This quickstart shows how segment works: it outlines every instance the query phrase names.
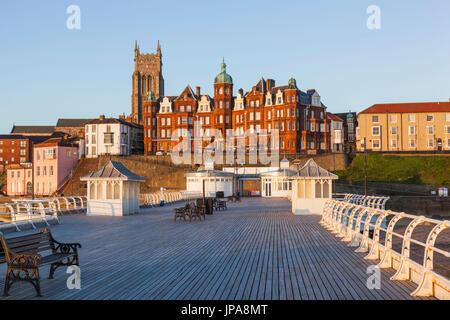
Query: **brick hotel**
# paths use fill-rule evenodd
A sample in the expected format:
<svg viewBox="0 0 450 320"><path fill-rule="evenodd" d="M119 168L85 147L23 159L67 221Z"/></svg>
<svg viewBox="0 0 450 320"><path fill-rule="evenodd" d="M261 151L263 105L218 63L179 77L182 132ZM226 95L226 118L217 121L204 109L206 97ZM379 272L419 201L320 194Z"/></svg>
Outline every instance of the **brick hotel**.
<svg viewBox="0 0 450 320"><path fill-rule="evenodd" d="M227 129L233 129L235 137L250 132L258 133L265 129L269 134L273 130L279 130L279 153L307 153L312 154L330 152L330 121L327 117L326 107L322 104L320 94L314 89L304 92L297 88L296 79L290 79L286 85L276 86L274 80L261 78L251 90L245 93L240 88L235 96L233 90L233 79L226 71L226 64L222 61L221 72L214 78L214 97L201 93L200 87L196 87L195 91L188 85L178 96L164 96L164 81L162 75L162 53L158 42L157 54L141 54L137 43L135 49L135 70L132 77L132 109L131 120L144 124L144 140L145 154L151 154L160 151L171 151L179 141L171 141L171 135L178 130L182 137L187 136L188 132L193 137L195 121L201 123L204 138L203 147L220 137L213 137L212 129L219 130L224 138ZM246 144L250 143L247 137Z"/></svg>

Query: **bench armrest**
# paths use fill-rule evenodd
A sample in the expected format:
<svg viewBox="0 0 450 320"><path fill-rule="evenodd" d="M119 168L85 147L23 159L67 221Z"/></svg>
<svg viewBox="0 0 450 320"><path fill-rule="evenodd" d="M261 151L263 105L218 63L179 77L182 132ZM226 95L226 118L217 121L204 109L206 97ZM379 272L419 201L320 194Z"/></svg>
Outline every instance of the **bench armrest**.
<svg viewBox="0 0 450 320"><path fill-rule="evenodd" d="M17 254L11 251L8 252L9 256L8 266L14 268L37 268L38 266L39 260L43 257L39 254Z"/></svg>
<svg viewBox="0 0 450 320"><path fill-rule="evenodd" d="M53 239L52 239L54 246L54 253L58 253L69 254L73 253L74 254L78 254L78 248L81 248L81 244L79 243L61 243Z"/></svg>

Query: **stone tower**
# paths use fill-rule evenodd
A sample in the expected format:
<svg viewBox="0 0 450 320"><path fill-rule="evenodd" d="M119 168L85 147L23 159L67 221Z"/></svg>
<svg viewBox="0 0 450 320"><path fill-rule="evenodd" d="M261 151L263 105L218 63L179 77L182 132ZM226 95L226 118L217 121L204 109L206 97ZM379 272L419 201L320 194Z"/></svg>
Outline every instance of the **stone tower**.
<svg viewBox="0 0 450 320"><path fill-rule="evenodd" d="M139 123L143 120L142 113L142 103L144 99L151 90L154 94L156 99L164 96L164 80L162 74L162 57L160 43L158 43L156 54L141 54L136 40L134 54L135 69L132 76L132 87L131 116L132 120Z"/></svg>

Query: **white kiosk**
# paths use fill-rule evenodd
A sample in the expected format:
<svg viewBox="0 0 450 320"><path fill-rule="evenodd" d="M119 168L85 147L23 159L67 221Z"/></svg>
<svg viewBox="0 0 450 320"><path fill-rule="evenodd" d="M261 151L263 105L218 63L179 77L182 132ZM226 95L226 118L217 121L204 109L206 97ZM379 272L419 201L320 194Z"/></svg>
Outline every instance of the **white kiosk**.
<svg viewBox="0 0 450 320"><path fill-rule="evenodd" d="M216 192L224 192L224 197L228 197L234 195L235 175L229 172L221 171L214 170L214 166L212 161L206 161L204 168L194 172L187 173L185 174L186 180L186 193L192 193L203 194L203 187L204 185L205 197L216 197Z"/></svg>
<svg viewBox="0 0 450 320"><path fill-rule="evenodd" d="M261 185L262 189L261 192L262 197L280 197L291 198L292 188L292 182L289 178L297 173L297 170L290 169L289 165L289 161L287 159L283 159L280 163L280 167L275 170L260 173L261 181Z"/></svg>
<svg viewBox="0 0 450 320"><path fill-rule="evenodd" d="M126 168L121 162L113 161L109 161L105 166L79 179L87 182L87 216L124 216L139 213L139 197L140 185L145 179L135 174Z"/></svg>
<svg viewBox="0 0 450 320"><path fill-rule="evenodd" d="M292 204L292 211L295 215L322 214L323 208L325 203L332 198L332 181L338 179L337 175L331 173L317 165L317 164L312 158L298 171L297 175L291 177L292 183L292 194L291 198Z"/></svg>

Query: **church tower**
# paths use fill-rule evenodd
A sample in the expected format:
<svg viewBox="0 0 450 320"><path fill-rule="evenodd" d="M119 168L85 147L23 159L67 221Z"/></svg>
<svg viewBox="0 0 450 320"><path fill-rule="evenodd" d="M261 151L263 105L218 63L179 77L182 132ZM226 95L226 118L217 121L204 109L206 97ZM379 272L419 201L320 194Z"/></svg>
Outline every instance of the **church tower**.
<svg viewBox="0 0 450 320"><path fill-rule="evenodd" d="M142 104L144 99L148 95L151 90L157 99L164 96L164 80L162 74L162 55L159 40L157 47L156 54L141 54L139 46L136 40L135 44L134 55L135 68L132 77L131 118L134 121L140 123L143 118Z"/></svg>

